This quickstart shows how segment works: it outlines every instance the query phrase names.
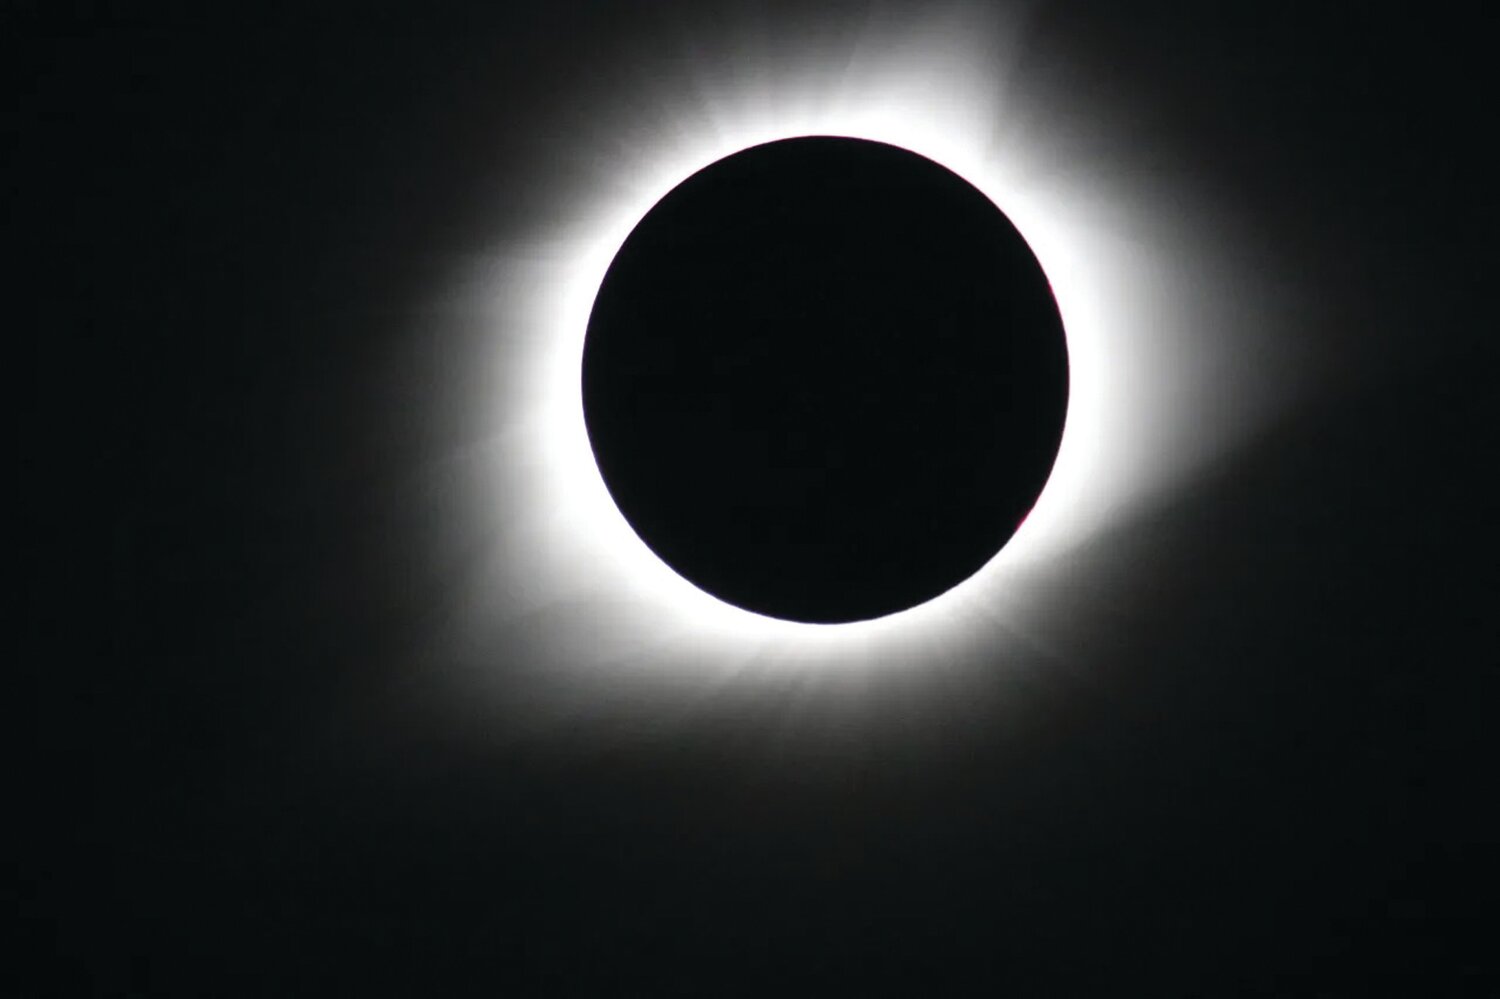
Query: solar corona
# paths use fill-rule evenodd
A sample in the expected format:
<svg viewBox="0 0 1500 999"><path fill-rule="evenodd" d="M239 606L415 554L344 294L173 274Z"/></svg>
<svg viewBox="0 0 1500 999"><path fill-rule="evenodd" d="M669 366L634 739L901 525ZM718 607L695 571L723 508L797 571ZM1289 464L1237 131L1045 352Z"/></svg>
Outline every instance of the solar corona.
<svg viewBox="0 0 1500 999"><path fill-rule="evenodd" d="M450 640L473 651L461 690L491 681L510 698L548 689L590 699L649 680L657 692L769 675L861 676L919 665L928 673L1013 653L1018 662L1067 645L1084 598L1109 600L1108 540L1139 511L1182 486L1260 425L1287 393L1252 346L1280 299L1233 259L1233 242L1208 199L1134 168L1109 120L1109 96L1026 79L1017 68L1023 28L976 7L814 31L756 40L703 27L688 47L610 70L557 105L576 126L550 135L523 190L527 215L497 227L490 249L454 274L444 309L477 338L474 448L453 469L473 485L450 535L486 539L469 587ZM481 652L501 636L525 643L533 670L522 679Z"/></svg>

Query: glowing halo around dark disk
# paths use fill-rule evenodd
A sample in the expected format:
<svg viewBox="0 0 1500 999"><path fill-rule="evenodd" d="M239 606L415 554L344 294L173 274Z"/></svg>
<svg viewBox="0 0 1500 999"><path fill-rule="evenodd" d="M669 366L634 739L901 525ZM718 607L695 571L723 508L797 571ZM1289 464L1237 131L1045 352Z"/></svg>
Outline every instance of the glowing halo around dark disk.
<svg viewBox="0 0 1500 999"><path fill-rule="evenodd" d="M446 307L488 331L484 413L469 466L486 481L473 491L471 532L490 541L456 628L471 649L497 630L525 637L527 654L551 682L586 697L602 680L650 676L674 686L774 671L846 668L855 674L905 664L991 662L1022 635L1031 648L1062 647L1077 633L1077 579L1102 581L1099 543L1145 506L1179 488L1264 421L1279 398L1246 346L1267 324L1275 299L1250 287L1211 208L1191 192L1125 166L1126 140L1110 129L1107 97L1027 87L1016 66L1025 35L985 7L898 21L775 25L759 42L705 28L686 48L635 53L629 70L592 81L574 102L573 128L536 153L538 173L525 194L533 226L509 230L465 276ZM983 569L935 599L889 616L846 624L805 624L764 617L724 603L685 581L642 543L613 502L595 463L585 424L579 378L590 309L607 269L630 232L667 192L711 163L757 144L812 134L866 139L903 148L947 168L1004 210L1049 278L1067 335L1069 384L1067 418L1051 475L1022 527ZM494 676L514 694L526 685ZM1224 390L1227 370L1235 370L1234 392Z"/></svg>
<svg viewBox="0 0 1500 999"><path fill-rule="evenodd" d="M867 131L772 132L763 138L749 132L722 151L708 151L649 186L660 193L628 202L631 207L603 224L601 242L585 248L562 309L563 320L539 384L550 389L538 402L544 407L542 448L555 511L572 510L571 523L588 525L592 541L587 557L596 571L607 567L621 591L656 607L672 625L719 636L734 645L773 638L860 649L897 629L943 627L967 600L979 599L1007 564L1022 565L1065 543L1069 498L1079 498L1093 447L1086 434L1099 429L1100 362L1108 362L1089 313L1079 308L1087 296L1070 292L1078 280L1078 268L1038 214L1039 208L1020 199L1007 200L1007 213L1033 249L1051 281L1068 335L1071 391L1064 435L1051 475L1032 512L996 560L936 600L877 619L837 625L808 624L761 616L725 603L698 589L662 562L638 538L615 506L599 473L584 425L578 376L589 309L604 274L624 240L660 196L703 167L747 147L806 134L845 135L907 148L951 169L995 201L997 185L980 183L946 159L922 151L940 142L905 144L872 121Z"/></svg>
<svg viewBox="0 0 1500 999"><path fill-rule="evenodd" d="M581 243L571 282L559 300L552 341L537 374L538 462L552 511L583 531L557 540L561 549L584 547L575 554L593 572L608 571L614 587L663 615L656 625L682 628L729 642L732 648L771 639L795 642L801 649L861 649L890 636L917 637L930 629L947 628L969 602L983 601L1008 572L1067 547L1080 505L1089 499L1088 481L1098 475L1099 437L1106 432L1107 372L1113 362L1098 313L1091 309L1086 261L1069 251L1067 235L1046 205L1007 185L1003 170L962 167L978 153L963 142L961 133L934 129L932 119L892 112L874 101L867 112L850 116L865 127L782 130L770 122L726 140L720 132L705 132L703 150L673 170L652 174L642 193L620 202L598 222L599 241ZM1052 285L1068 337L1070 392L1064 434L1052 472L1030 515L996 559L938 599L874 620L834 625L805 624L754 614L720 601L684 580L645 546L618 511L600 475L586 435L578 377L589 312L597 290L620 245L662 195L710 163L763 142L814 134L867 139L911 150L958 174L1006 211L1039 260ZM842 114L815 116L838 121Z"/></svg>

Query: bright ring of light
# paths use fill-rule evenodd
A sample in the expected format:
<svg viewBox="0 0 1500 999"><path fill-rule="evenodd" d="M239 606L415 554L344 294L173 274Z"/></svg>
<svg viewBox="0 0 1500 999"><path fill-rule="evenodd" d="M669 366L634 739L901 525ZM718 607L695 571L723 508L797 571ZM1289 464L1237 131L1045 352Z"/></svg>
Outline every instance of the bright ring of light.
<svg viewBox="0 0 1500 999"><path fill-rule="evenodd" d="M871 29L836 53L826 41L759 49L734 39L721 52L694 52L680 77L661 70L609 90L613 102L589 110L593 126L568 143L581 166L545 183L553 228L512 242L498 276L488 269L497 376L487 438L496 443L490 511L507 543L492 573L492 595L475 611L510 618L565 604L572 610L543 645L570 673L627 661L650 662L656 671L736 669L751 661L784 666L879 665L972 641L1035 630L1036 578L1086 568L1088 545L1133 505L1168 488L1225 447L1245 423L1215 380L1234 353L1232 320L1216 314L1228 273L1196 208L1181 191L1161 192L1118 169L1070 159L1038 121L1078 119L1080 102L1005 91L1015 34L972 13L945 22ZM1071 393L1064 434L1051 477L1024 525L993 560L969 580L923 605L876 620L839 625L813 625L769 619L723 603L679 577L641 542L615 506L595 465L582 417L580 374L583 341L597 288L624 239L663 195L701 168L751 145L802 135L846 136L889 143L925 156L967 180L1001 209L1027 240L1052 284L1067 335ZM1204 322L1216 322L1214 339L1201 336Z"/></svg>

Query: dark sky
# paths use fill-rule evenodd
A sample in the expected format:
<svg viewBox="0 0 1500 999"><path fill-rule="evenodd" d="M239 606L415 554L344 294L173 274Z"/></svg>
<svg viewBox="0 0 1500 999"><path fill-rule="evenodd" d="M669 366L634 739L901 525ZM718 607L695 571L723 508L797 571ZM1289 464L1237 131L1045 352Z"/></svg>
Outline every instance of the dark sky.
<svg viewBox="0 0 1500 999"><path fill-rule="evenodd" d="M1246 254L1293 262L1318 389L1111 538L1110 572L1079 592L1078 652L1059 660L1025 712L931 702L903 727L831 736L770 695L634 729L583 717L497 732L487 749L450 733L432 704L425 638L460 597L461 581L421 547L433 511L411 488L416 469L466 442L467 343L419 338L409 318L463 259L538 211L527 192L584 97L633 59L649 73L655 40L714 21L706 5L551 4L438 15L427 6L341 18L175 18L7 4L13 82L7 112L13 342L25 344L24 573L23 734L19 909L28 927L23 995L444 994L516 987L513 994L926 993L1097 994L1142 985L1155 995L1362 995L1383 984L1409 995L1476 995L1494 989L1492 763L1494 636L1492 314L1479 297L1480 262L1492 256L1476 154L1487 125L1480 14L1433 4L1345 14L1304 4L1037 3L1029 26L1038 49L1072 56L1028 69L1111 99L1134 169L1186 185L1241 220ZM524 669L532 644L492 648ZM794 19L799 6L769 4L760 17Z"/></svg>

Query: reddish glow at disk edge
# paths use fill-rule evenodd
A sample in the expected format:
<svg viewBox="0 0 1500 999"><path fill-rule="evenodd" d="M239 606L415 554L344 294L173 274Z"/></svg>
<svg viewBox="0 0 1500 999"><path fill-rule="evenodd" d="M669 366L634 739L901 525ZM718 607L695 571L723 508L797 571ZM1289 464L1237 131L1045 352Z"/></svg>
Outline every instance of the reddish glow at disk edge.
<svg viewBox="0 0 1500 999"><path fill-rule="evenodd" d="M1172 489L1232 444L1264 415L1264 392L1225 393L1217 380L1256 317L1225 310L1239 279L1204 220L1213 216L1180 190L1161 191L1096 157L1081 163L1038 123L1100 116L1099 101L1005 86L1021 36L976 11L953 16L869 28L841 43L806 41L766 38L762 46L700 38L692 59L610 81L564 148L582 168L541 184L549 226L505 240L464 285L463 308L481 311L493 335L483 488L473 507L495 541L493 557L467 608L468 632L489 633L525 619L531 648L570 684L588 684L596 670L669 679L836 667L862 671L956 656L1046 628L1048 581L1090 571L1091 544L1144 502ZM579 373L590 308L605 272L626 236L662 196L697 170L752 145L804 135L844 136L888 143L925 156L967 180L995 203L1024 236L1048 276L1064 321L1070 364L1070 401L1061 447L1050 480L1014 538L978 574L928 603L874 621L813 626L757 616L701 592L662 563L631 530L609 495L594 463L583 421Z"/></svg>

